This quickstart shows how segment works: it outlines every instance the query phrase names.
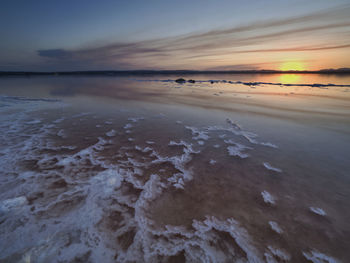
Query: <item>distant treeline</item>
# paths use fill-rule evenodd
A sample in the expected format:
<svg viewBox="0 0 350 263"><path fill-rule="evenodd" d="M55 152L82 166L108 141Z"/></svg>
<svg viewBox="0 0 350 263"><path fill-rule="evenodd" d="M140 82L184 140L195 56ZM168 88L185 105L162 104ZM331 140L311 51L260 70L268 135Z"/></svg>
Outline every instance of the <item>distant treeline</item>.
<svg viewBox="0 0 350 263"><path fill-rule="evenodd" d="M208 71L186 70L141 70L119 71L110 70L106 71L70 71L48 72L7 71L0 71L0 76L116 76L139 75L179 75L210 74L350 74L350 68L343 68L339 69L327 69L315 71L289 71L267 70L244 70L222 71Z"/></svg>

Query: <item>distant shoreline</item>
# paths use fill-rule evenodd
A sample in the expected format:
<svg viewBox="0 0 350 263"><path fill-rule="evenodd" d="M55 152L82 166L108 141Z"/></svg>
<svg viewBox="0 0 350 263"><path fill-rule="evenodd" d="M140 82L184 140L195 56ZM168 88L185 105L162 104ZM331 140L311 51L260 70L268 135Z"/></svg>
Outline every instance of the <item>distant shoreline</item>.
<svg viewBox="0 0 350 263"><path fill-rule="evenodd" d="M267 70L245 70L223 71L208 71L186 70L136 70L116 71L112 70L90 71L64 71L50 72L28 71L0 71L0 77L11 76L115 76L138 75L197 75L201 74L205 75L218 74L319 74L346 75L350 75L350 68L345 68L343 69L329 69L314 71L289 71Z"/></svg>

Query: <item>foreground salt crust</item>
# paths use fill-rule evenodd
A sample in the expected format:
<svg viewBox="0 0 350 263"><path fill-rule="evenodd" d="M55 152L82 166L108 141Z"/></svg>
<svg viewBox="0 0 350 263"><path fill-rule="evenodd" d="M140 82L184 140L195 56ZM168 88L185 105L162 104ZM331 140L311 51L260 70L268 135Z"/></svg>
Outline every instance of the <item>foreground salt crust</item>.
<svg viewBox="0 0 350 263"><path fill-rule="evenodd" d="M202 148L196 145L195 141L209 141L212 137L211 132L228 132L241 137L250 143L262 145L254 134L244 131L240 126L231 124L229 128L217 126L190 129L194 141L178 140L170 141L167 147L179 148L181 152L174 155L165 156L156 151L157 142L149 141L144 144L124 146L113 150L113 159L110 158L112 145L121 135L117 132L113 137L104 132L92 143L87 146L65 145L57 146L50 139L50 135L57 135L62 121L47 123L37 123L37 128L25 138L17 138L27 125L26 112L5 116L0 125L2 141L8 141L7 147L0 150L4 158L0 159L1 172L9 174L16 172L16 176L11 177L13 182L22 181L12 189L0 194L0 214L1 226L0 245L1 249L0 260L7 260L16 255L21 255L19 261L44 262L60 261L65 262L81 261L86 262L165 262L175 256L182 256L188 262L272 262L287 261L291 258L284 250L269 246L261 250L247 230L234 218L222 219L209 215L204 220L193 220L191 227L167 225L158 227L149 215L151 205L163 192L171 190L181 194L194 176L188 165ZM36 162L37 170L29 172L21 170L17 163L23 159ZM314 260L325 259L330 260L325 255L310 252L303 255ZM283 232L276 222L269 221L271 228L278 233ZM162 173L170 166L178 172L170 174ZM227 140L229 147L237 147L236 142ZM156 168L149 175L146 171L153 164ZM273 200L271 196L266 195L267 200ZM77 114L74 118L86 116Z"/></svg>
<svg viewBox="0 0 350 263"><path fill-rule="evenodd" d="M26 179L26 183L19 186L27 189L28 201L26 196L7 198L1 202L1 216L6 217L1 227L2 231L0 242L2 248L1 259L7 258L16 253L22 254L22 261L28 260L36 262L86 260L108 262L127 262L131 261L162 262L180 253L190 262L220 262L232 259L243 262L263 262L262 256L252 243L248 234L235 219L220 220L210 215L204 221L194 220L191 229L173 226L165 226L165 229L155 227L152 221L147 215L148 206L166 189L171 187L183 189L187 181L192 180L192 172L185 166L198 151L193 149L193 144L183 141L169 141L169 147L181 146L183 154L171 156L162 156L152 148L137 146L120 148L116 155L121 160L116 163L112 163L102 155L113 142L108 133L98 138L97 142L87 147L69 152L64 151L50 143L48 135L58 124L42 126L30 137L11 146L22 150L16 152L17 159L26 158L41 160L37 163L41 173L22 173L21 177ZM155 173L146 178L142 171L152 164L163 166L171 164L178 172L164 179ZM212 247L209 242L220 242L220 232L227 233L236 245L246 253L240 254L229 242ZM53 155L43 154L41 148L49 148L53 151ZM14 162L8 163L2 162L4 168L13 169ZM25 219L20 225L13 227L15 222L21 218ZM136 151L142 158L135 159L131 151ZM7 220L7 214L14 210L18 211L11 215L11 220ZM50 198L50 191L57 191L57 195ZM20 120L16 128L18 132L22 129ZM15 159L9 150L9 159ZM218 248L225 245L225 252ZM24 233L36 233L36 235L24 235ZM7 196L15 194L8 191ZM109 228L116 223L118 227ZM120 218L113 222L114 217ZM100 167L97 172L94 167ZM127 242L131 236L132 242ZM34 201L35 207L31 207Z"/></svg>

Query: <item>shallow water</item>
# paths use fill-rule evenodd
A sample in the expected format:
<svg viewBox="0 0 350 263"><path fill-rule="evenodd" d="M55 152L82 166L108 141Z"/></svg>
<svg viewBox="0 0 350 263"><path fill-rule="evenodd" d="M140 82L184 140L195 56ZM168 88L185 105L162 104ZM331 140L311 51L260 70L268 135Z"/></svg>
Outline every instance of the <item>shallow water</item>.
<svg viewBox="0 0 350 263"><path fill-rule="evenodd" d="M222 75L184 76L197 82L180 84L173 81L181 76L73 77L0 78L0 262L275 262L348 262L350 258L350 161L350 77L327 75Z"/></svg>

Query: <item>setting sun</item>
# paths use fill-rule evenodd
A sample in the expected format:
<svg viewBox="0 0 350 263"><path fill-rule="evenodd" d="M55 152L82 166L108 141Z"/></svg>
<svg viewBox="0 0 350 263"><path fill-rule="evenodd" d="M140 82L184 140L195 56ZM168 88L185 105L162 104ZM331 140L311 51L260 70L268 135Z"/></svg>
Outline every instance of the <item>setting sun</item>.
<svg viewBox="0 0 350 263"><path fill-rule="evenodd" d="M293 62L285 62L280 66L280 70L283 71L291 71L289 70L301 71L305 70L305 68L304 63L295 61L291 61Z"/></svg>

